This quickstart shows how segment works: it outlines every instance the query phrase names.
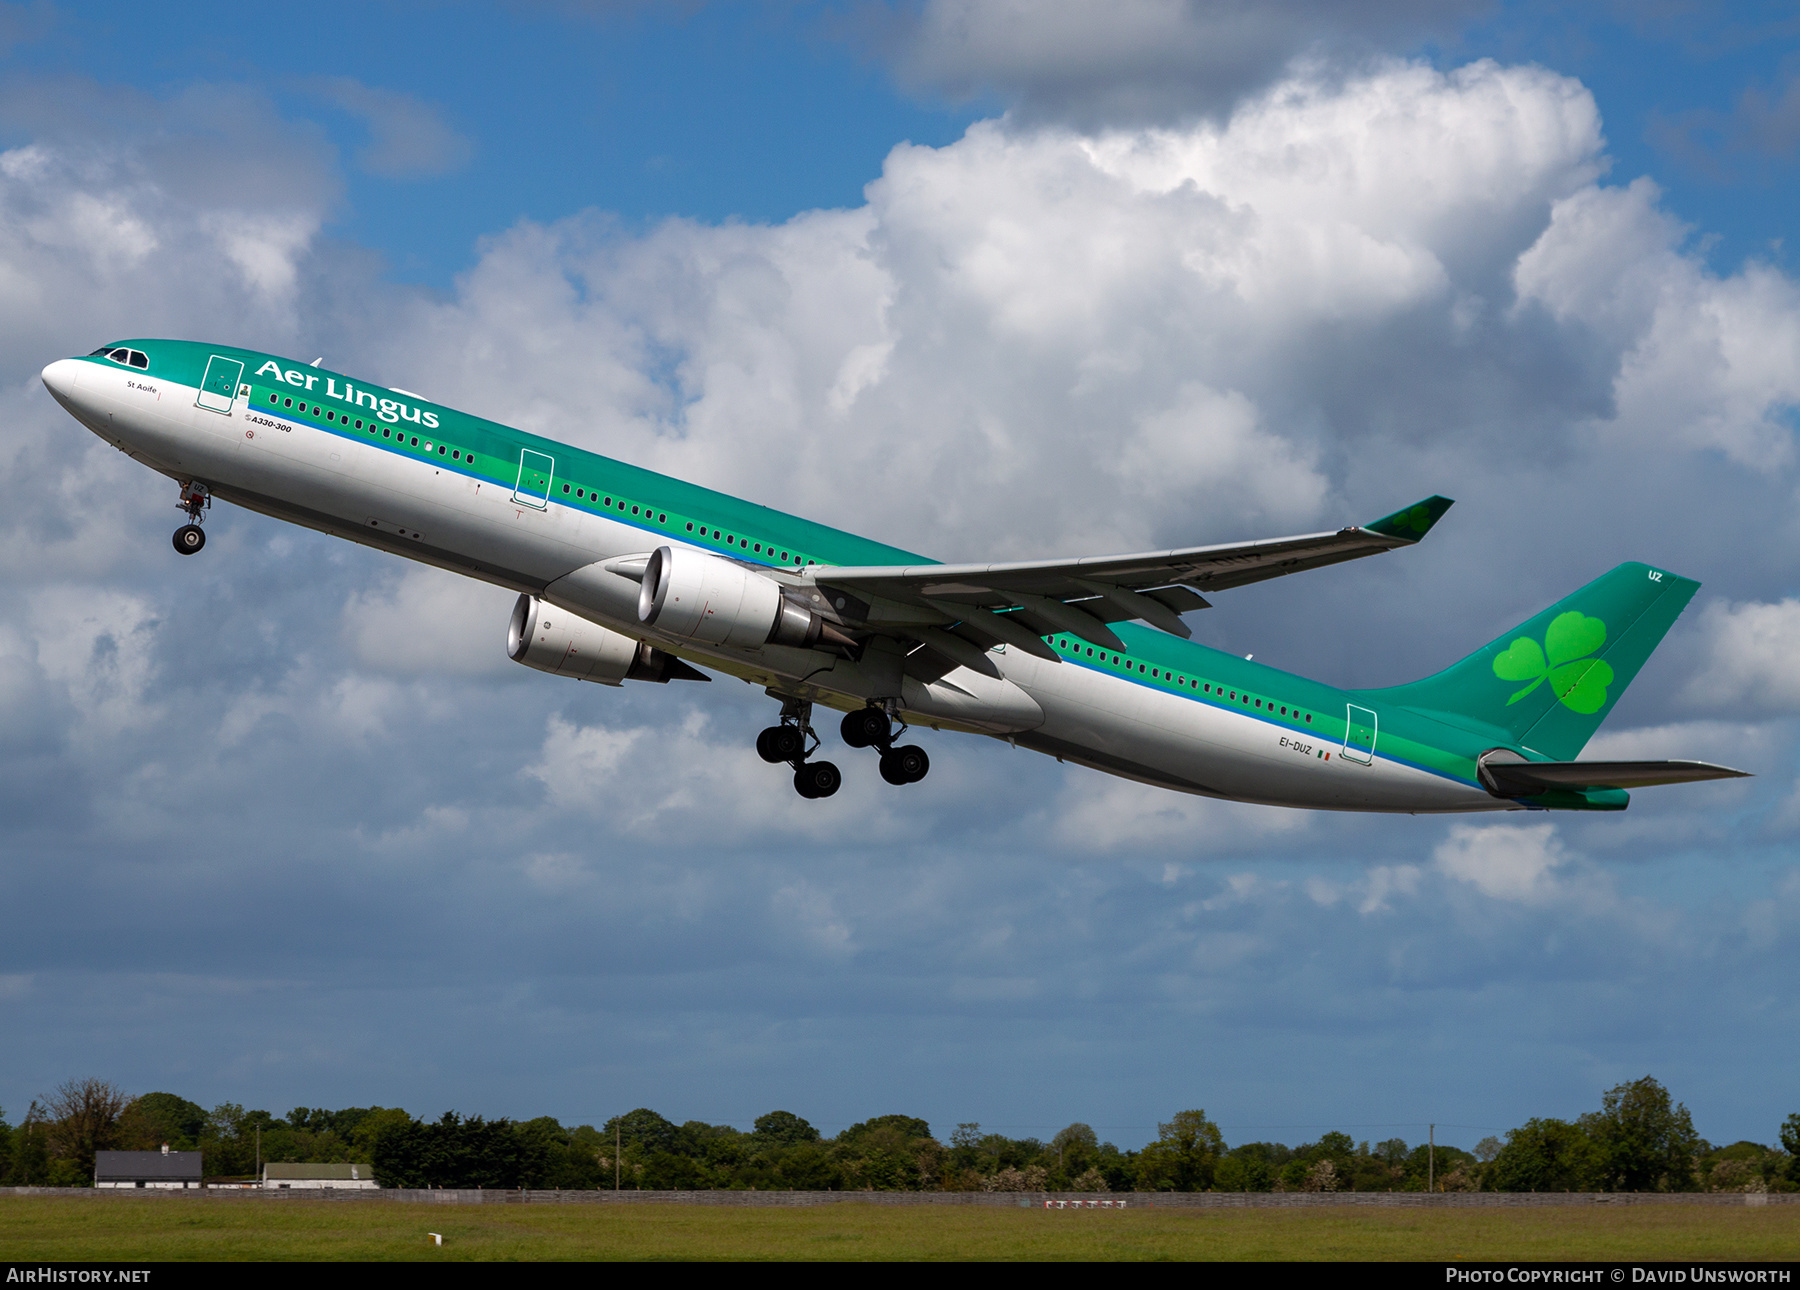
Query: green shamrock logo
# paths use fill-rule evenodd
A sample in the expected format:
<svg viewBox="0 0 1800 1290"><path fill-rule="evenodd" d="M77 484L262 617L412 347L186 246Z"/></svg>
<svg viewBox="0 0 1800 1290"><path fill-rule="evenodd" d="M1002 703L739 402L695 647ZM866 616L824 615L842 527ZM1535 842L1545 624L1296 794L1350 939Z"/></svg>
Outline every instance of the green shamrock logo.
<svg viewBox="0 0 1800 1290"><path fill-rule="evenodd" d="M1432 518L1428 506L1424 503L1419 503L1396 516L1396 527L1407 529L1422 535L1431 528Z"/></svg>
<svg viewBox="0 0 1800 1290"><path fill-rule="evenodd" d="M1508 706L1521 700L1548 679L1557 698L1572 710L1588 715L1598 711L1607 702L1607 689L1614 678L1614 670L1605 660L1590 657L1606 643L1606 626L1601 620L1572 611L1558 615L1547 628L1543 647L1527 636L1516 639L1492 662L1495 675L1506 681L1529 681L1508 699Z"/></svg>

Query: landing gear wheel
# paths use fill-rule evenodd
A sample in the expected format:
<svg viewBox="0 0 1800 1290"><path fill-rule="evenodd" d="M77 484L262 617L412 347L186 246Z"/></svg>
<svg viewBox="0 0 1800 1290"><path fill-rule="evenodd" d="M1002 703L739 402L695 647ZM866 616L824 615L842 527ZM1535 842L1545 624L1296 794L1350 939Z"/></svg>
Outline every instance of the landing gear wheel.
<svg viewBox="0 0 1800 1290"><path fill-rule="evenodd" d="M881 776L889 783L897 786L918 782L926 776L929 770L929 758L925 751L917 746L908 745L886 751L881 757L879 767Z"/></svg>
<svg viewBox="0 0 1800 1290"><path fill-rule="evenodd" d="M792 761L801 756L805 743L804 734L797 726L781 725L767 728L760 732L756 741L756 748L760 757L771 764Z"/></svg>
<svg viewBox="0 0 1800 1290"><path fill-rule="evenodd" d="M804 762L795 770L794 783L796 790L803 798L814 799L830 797L837 792L842 782L841 772L832 762Z"/></svg>
<svg viewBox="0 0 1800 1290"><path fill-rule="evenodd" d="M174 548L179 554L188 555L199 552L205 544L205 533L197 524L187 524L175 531L172 540Z"/></svg>
<svg viewBox="0 0 1800 1290"><path fill-rule="evenodd" d="M885 747L891 736L891 724L887 713L879 708L868 707L845 714L839 732L845 744L854 748Z"/></svg>

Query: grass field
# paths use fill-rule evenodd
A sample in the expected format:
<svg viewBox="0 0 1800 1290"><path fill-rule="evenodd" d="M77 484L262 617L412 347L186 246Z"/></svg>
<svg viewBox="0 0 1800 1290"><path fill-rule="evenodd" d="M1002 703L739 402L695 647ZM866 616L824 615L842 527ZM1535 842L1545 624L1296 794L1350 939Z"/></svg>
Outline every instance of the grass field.
<svg viewBox="0 0 1800 1290"><path fill-rule="evenodd" d="M1684 1206L1518 1209L1304 1209L1049 1211L1012 1208L836 1205L789 1209L671 1205L459 1206L389 1203L0 1197L0 1260L261 1260L920 1259L1151 1260L1156 1259L1645 1260L1800 1259L1800 1205L1749 1209ZM443 1233L443 1247L428 1245L427 1232Z"/></svg>

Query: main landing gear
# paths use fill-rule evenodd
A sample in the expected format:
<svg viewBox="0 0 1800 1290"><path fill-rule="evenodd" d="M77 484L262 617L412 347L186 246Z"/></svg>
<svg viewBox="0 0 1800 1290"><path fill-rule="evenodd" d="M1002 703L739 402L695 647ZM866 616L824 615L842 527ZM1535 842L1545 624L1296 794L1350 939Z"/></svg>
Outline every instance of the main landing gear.
<svg viewBox="0 0 1800 1290"><path fill-rule="evenodd" d="M803 797L811 799L830 797L842 784L840 769L831 762L809 760L822 743L810 724L812 703L784 698L780 724L764 729L756 739L757 752L767 763L787 763L794 768L794 788ZM871 706L845 715L839 731L846 745L855 748L874 747L880 749L880 775L893 786L915 783L926 777L930 764L925 750L913 745L894 747L894 740L908 729L902 720L897 730L889 708Z"/></svg>
<svg viewBox="0 0 1800 1290"><path fill-rule="evenodd" d="M794 768L794 788L804 798L813 799L826 798L836 793L841 786L842 776L837 766L831 762L809 760L822 743L810 725L812 703L788 698L783 704L780 723L760 732L756 742L758 754L770 764L786 762Z"/></svg>
<svg viewBox="0 0 1800 1290"><path fill-rule="evenodd" d="M179 554L187 555L199 552L205 545L205 535L201 525L204 511L210 507L211 497L205 486L196 482L191 482L182 488L179 506L189 517L189 523L177 529L172 538L174 548Z"/></svg>
<svg viewBox="0 0 1800 1290"><path fill-rule="evenodd" d="M875 747L880 749L880 774L885 781L896 786L918 782L928 774L930 762L925 750L914 745L893 747L893 741L907 729L903 721L897 731L893 727L893 719L885 708L872 706L846 714L840 728L843 741L851 747Z"/></svg>

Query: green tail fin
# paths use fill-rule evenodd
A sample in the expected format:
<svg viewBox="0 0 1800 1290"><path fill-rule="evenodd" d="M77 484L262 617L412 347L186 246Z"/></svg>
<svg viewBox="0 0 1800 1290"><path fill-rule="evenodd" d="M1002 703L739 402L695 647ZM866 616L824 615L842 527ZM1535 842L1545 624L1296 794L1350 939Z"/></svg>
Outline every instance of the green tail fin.
<svg viewBox="0 0 1800 1290"><path fill-rule="evenodd" d="M1561 761L1576 757L1698 589L1699 583L1636 562L1623 564L1440 673L1417 682L1374 692L1382 699L1467 728L1478 728Z"/></svg>

